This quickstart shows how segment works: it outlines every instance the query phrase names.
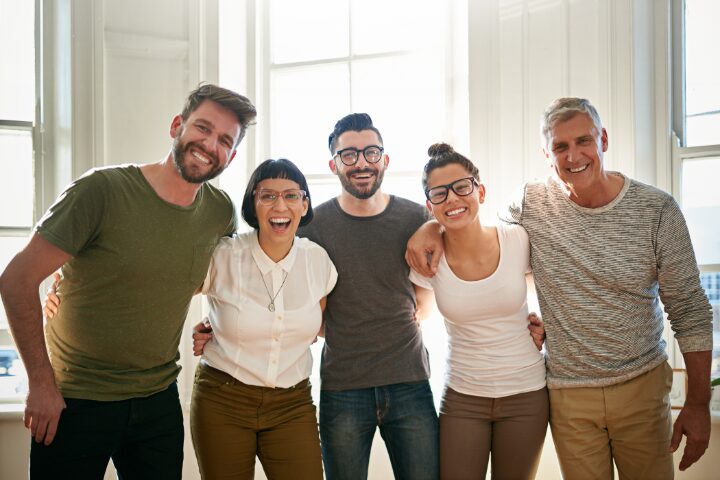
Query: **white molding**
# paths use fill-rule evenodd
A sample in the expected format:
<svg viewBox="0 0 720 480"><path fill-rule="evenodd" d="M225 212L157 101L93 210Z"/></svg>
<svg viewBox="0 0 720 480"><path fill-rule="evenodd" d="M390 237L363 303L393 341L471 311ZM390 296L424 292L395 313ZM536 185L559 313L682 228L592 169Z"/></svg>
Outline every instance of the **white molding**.
<svg viewBox="0 0 720 480"><path fill-rule="evenodd" d="M673 100L672 89L672 0L658 0L655 5L654 16L654 57L655 65L654 74L655 94L654 98L656 119L655 130L655 159L656 173L655 182L656 186L668 192L672 192L672 104Z"/></svg>
<svg viewBox="0 0 720 480"><path fill-rule="evenodd" d="M633 48L629 47L633 45L633 33L632 29L634 9L632 1L622 2L608 2L609 7L608 28L610 80L609 97L609 114L602 115L610 120L605 122L609 129L609 157L611 161L611 168L622 172L632 177L635 171L635 150L634 146L635 130L635 99L633 90L634 84L634 55Z"/></svg>
<svg viewBox="0 0 720 480"><path fill-rule="evenodd" d="M188 56L189 41L185 40L170 39L156 36L141 35L123 32L105 30L105 37L104 48L106 56L119 56L154 59L185 60Z"/></svg>

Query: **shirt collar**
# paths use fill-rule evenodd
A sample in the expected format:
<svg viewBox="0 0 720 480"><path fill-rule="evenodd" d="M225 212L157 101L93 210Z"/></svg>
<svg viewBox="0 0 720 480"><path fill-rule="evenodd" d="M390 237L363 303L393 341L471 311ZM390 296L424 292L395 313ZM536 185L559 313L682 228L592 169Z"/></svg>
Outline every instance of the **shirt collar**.
<svg viewBox="0 0 720 480"><path fill-rule="evenodd" d="M262 275L266 275L274 269L279 267L285 272L289 272L293 266L297 253L297 237L294 238L293 244L289 252L283 259L276 263L263 251L259 244L258 237L258 232L256 231L252 238L252 247L251 251L253 258L257 265Z"/></svg>

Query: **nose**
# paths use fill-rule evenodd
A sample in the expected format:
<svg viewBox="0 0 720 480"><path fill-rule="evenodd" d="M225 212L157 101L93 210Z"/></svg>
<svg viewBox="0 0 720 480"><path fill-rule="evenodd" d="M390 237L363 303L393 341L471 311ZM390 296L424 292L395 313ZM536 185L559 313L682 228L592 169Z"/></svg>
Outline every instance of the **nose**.
<svg viewBox="0 0 720 480"><path fill-rule="evenodd" d="M283 211L289 209L284 197L282 195L278 195L273 205L273 209L279 211Z"/></svg>

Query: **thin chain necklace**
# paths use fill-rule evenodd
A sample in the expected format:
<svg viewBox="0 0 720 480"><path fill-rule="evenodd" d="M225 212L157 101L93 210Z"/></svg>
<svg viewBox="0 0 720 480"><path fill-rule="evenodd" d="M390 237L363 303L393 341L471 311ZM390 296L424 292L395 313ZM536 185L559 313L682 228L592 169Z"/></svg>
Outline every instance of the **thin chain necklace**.
<svg viewBox="0 0 720 480"><path fill-rule="evenodd" d="M261 279L267 293L270 302L267 307L270 312L275 312L275 304L274 302L283 287L288 276L289 272L285 272L285 274L282 282L276 293L273 296L264 279L264 276L253 255L253 261L261 275Z"/></svg>

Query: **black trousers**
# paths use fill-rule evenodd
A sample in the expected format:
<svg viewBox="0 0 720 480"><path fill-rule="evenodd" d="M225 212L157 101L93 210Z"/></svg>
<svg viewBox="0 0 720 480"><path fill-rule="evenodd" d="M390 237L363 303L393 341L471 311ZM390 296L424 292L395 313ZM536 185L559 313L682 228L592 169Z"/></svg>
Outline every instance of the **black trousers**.
<svg viewBox="0 0 720 480"><path fill-rule="evenodd" d="M55 439L48 447L31 439L30 468L30 480L59 479L88 480L102 480L111 457L121 480L150 479L181 480L182 472L184 434L182 410L179 401L177 384L173 383L166 390L148 397L108 402L65 398L67 408L62 412Z"/></svg>

